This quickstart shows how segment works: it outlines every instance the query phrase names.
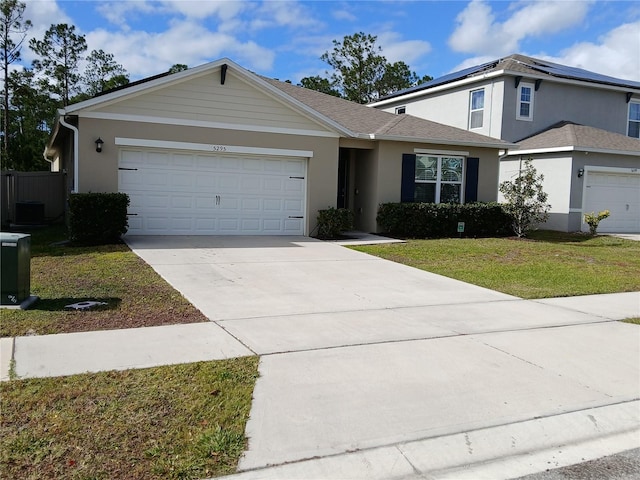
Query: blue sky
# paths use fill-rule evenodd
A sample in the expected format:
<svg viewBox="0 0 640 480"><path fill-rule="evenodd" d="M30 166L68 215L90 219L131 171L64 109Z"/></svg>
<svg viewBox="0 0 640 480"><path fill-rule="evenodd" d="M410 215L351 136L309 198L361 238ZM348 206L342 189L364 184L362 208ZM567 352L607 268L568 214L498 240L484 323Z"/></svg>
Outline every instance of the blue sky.
<svg viewBox="0 0 640 480"><path fill-rule="evenodd" d="M52 23L70 23L85 36L90 50L101 49L113 54L134 80L166 71L173 64L182 63L192 67L224 57L262 75L297 82L304 76L324 75L327 66L318 58L332 47L332 41L360 31L377 36L384 55L391 61L402 60L420 75L426 74L436 77L464 67L516 53L520 53L586 69L617 77L640 81L640 2L622 1L451 1L304 1L282 0L256 1L172 0L158 1L136 0L97 1L23 0L27 5L25 17L34 22L30 35L40 38ZM26 46L23 50L23 64L28 66L34 57Z"/></svg>

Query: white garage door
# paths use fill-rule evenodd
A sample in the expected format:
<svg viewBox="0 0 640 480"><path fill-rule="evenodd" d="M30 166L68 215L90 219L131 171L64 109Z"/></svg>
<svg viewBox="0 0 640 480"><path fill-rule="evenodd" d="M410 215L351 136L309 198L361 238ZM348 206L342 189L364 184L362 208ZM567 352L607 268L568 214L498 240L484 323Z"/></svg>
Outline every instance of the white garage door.
<svg viewBox="0 0 640 480"><path fill-rule="evenodd" d="M306 159L294 157L290 158L199 153L165 150L139 149L122 149L120 153L119 172L119 191L128 194L130 198L128 235L304 235L305 188Z"/></svg>
<svg viewBox="0 0 640 480"><path fill-rule="evenodd" d="M584 213L597 212L609 209L611 216L600 223L598 232L633 233L640 233L640 174L623 174L603 172L588 172L586 178L586 184L584 204ZM582 230L588 232L588 226L583 223Z"/></svg>

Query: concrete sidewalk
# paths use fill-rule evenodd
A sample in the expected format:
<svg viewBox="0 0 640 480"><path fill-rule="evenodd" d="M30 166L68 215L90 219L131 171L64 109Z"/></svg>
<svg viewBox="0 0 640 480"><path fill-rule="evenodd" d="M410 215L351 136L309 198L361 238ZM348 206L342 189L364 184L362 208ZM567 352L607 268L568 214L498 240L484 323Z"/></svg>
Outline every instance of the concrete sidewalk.
<svg viewBox="0 0 640 480"><path fill-rule="evenodd" d="M60 376L107 370L119 370L247 356L299 352L349 346L418 340L606 322L640 315L640 292L527 301L519 299L417 307L404 307L359 311L332 312L225 320L214 322L128 329L10 338L0 338L0 380L8 380L11 371L19 378Z"/></svg>

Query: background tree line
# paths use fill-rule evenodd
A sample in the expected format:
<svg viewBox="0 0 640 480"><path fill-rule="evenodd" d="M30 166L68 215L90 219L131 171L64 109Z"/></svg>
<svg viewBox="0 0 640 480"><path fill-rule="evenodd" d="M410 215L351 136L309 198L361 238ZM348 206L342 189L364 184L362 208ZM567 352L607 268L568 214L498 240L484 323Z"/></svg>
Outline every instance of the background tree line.
<svg viewBox="0 0 640 480"><path fill-rule="evenodd" d="M32 26L30 20L24 18L25 4L17 0L0 0L0 57L3 71L1 143L0 148L0 168L24 171L49 170L49 164L43 159L43 152L55 120L57 109L95 96L103 92L129 83L129 76L124 67L115 60L114 55L101 50L94 50L86 55L88 49L85 36L77 33L74 25L52 24L41 39L31 38L27 47L37 56L29 68L12 68L12 64L21 60L21 54L29 30ZM429 76L419 77L403 62L390 63L381 53L381 48L376 45L377 37L360 32L333 43L333 49L319 57L333 69L325 76L304 77L298 85L360 103L367 103L394 92L430 80ZM170 73L186 70L188 65L176 64L169 69Z"/></svg>
<svg viewBox="0 0 640 480"><path fill-rule="evenodd" d="M0 0L0 57L3 71L1 168L28 171L49 169L49 165L43 158L42 153L51 131L58 108L90 98L106 90L129 83L129 77L123 66L116 62L113 55L102 50L94 50L85 56L88 47L84 36L76 33L75 26L64 24L51 25L42 38L29 40L28 46L37 57L27 69L12 69L11 65L20 60L27 34L32 25L30 20L24 18L25 4L17 0Z"/></svg>

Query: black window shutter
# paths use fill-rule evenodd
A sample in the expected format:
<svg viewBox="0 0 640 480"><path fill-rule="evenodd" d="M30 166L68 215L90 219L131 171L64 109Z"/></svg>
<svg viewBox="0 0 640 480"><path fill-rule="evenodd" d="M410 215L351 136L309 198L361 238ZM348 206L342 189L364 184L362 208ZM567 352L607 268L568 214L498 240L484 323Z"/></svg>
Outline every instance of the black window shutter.
<svg viewBox="0 0 640 480"><path fill-rule="evenodd" d="M479 158L467 158L466 165L466 174L465 197L465 203L477 202L478 186Z"/></svg>
<svg viewBox="0 0 640 480"><path fill-rule="evenodd" d="M401 189L401 202L405 203L408 202L414 202L415 182L416 154L402 154L402 166Z"/></svg>

